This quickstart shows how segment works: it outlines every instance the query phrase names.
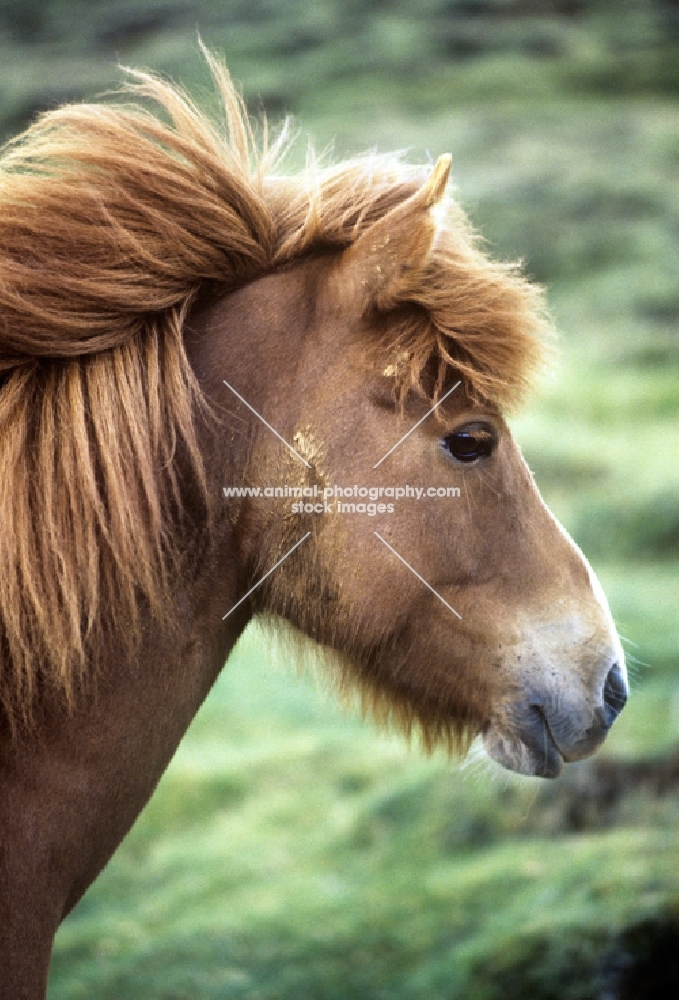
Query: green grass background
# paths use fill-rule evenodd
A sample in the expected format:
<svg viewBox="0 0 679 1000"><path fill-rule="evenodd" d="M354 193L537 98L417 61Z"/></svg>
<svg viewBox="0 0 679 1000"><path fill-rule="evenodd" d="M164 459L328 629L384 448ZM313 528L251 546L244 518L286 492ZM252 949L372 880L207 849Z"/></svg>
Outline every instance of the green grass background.
<svg viewBox="0 0 679 1000"><path fill-rule="evenodd" d="M672 996L670 953L679 939L678 767L679 727L679 387L679 16L675 3L646 0L417 0L287 0L122 0L0 0L0 133L9 136L43 108L102 90L119 79L116 61L165 71L211 101L195 34L222 52L255 111L263 105L274 122L291 110L303 135L290 165L303 161L307 133L335 158L370 148L407 150L417 160L451 151L460 198L497 254L525 258L527 271L546 284L561 336L559 359L531 406L512 423L545 497L591 559L604 584L631 659L633 697L602 752L553 783L511 779L475 758L463 766L423 755L336 704L318 673L299 673L283 648L267 644L255 627L247 632L182 745L151 803L115 858L57 934L49 1000L247 998L251 1000L394 998L421 1000Z"/></svg>

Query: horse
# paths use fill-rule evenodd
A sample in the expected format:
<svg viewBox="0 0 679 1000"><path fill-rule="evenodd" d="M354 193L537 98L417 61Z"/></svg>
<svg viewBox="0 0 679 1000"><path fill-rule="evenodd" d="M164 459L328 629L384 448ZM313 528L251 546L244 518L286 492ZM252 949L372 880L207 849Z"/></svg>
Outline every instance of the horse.
<svg viewBox="0 0 679 1000"><path fill-rule="evenodd" d="M0 769L0 998L33 1000L44 996L54 931L107 862L144 806L241 633L253 616L287 623L326 653L340 687L352 687L377 720L420 734L425 748L463 752L477 735L494 761L523 774L551 777L598 749L628 696L624 657L604 594L583 554L546 508L505 420L534 382L551 328L542 293L515 264L491 260L447 186L451 158L416 167L395 156L373 154L288 175L280 167L289 140L260 135L220 59L206 52L222 111L210 118L179 87L150 73L131 71L123 97L47 111L3 149L0 172ZM335 500L338 484L359 500L349 514Z"/></svg>

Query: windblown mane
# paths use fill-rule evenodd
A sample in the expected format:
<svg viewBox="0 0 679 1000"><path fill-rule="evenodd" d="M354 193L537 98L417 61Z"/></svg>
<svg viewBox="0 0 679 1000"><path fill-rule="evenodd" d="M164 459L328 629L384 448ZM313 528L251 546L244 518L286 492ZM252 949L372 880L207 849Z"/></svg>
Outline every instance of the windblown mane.
<svg viewBox="0 0 679 1000"><path fill-rule="evenodd" d="M0 525L0 706L10 725L29 724L39 697L72 705L111 638L134 645L143 609L168 623L173 614L172 582L182 571L186 489L204 504L204 531L208 533L210 499L196 437L196 422L206 405L183 349L183 323L197 295L206 289L228 291L314 250L349 246L370 224L418 189L428 170L405 166L393 157L366 157L326 169L312 165L297 178L274 174L285 140L259 150L243 104L220 62L206 55L222 100L223 122L212 122L182 91L147 73L133 72L123 92L136 103L76 104L48 113L4 148L0 162ZM408 311L390 348L399 390L425 385L424 372L437 371L425 390L435 397L451 364L464 374L472 391L505 407L520 396L539 357L535 339L543 325L539 293L510 265L491 263L479 250L461 210L451 203L421 283L406 298L420 308ZM160 108L159 116L147 108L149 100Z"/></svg>

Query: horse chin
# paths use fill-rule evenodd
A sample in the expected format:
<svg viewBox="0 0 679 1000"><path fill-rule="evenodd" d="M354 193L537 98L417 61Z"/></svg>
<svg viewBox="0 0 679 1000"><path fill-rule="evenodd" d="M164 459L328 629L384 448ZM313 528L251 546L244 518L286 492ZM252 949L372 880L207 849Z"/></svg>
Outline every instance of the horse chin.
<svg viewBox="0 0 679 1000"><path fill-rule="evenodd" d="M536 710L529 726L522 728L522 732L503 730L491 724L482 736L485 749L490 758L508 770L524 775L546 778L556 778L562 773L564 759L553 738L546 720L540 710Z"/></svg>

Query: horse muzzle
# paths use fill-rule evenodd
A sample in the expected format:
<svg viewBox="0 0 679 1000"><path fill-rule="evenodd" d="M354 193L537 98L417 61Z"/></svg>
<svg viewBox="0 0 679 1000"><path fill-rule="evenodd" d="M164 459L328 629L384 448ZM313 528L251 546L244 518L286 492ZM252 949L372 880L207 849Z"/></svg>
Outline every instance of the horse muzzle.
<svg viewBox="0 0 679 1000"><path fill-rule="evenodd" d="M558 777L564 764L580 760L592 754L604 741L612 725L626 704L628 688L624 667L616 662L610 669L604 681L600 700L593 710L579 709L566 697L556 697L553 692L540 695L533 690L529 697L510 706L501 719L492 720L483 735L485 749L491 758L506 768L521 774L550 778Z"/></svg>

